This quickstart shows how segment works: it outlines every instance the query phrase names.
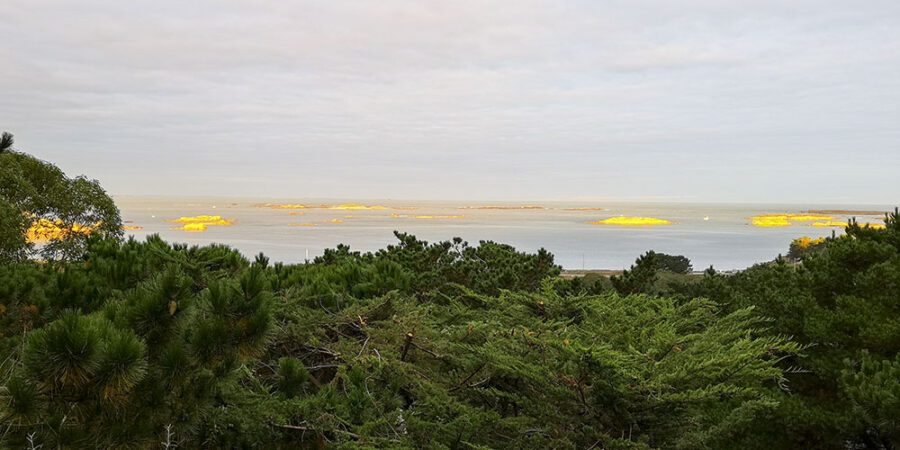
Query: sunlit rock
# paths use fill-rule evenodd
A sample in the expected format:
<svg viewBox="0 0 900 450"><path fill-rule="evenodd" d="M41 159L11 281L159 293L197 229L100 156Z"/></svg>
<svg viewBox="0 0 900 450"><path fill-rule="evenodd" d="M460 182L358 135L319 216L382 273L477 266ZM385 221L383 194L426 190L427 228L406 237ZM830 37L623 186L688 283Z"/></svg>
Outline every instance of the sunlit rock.
<svg viewBox="0 0 900 450"><path fill-rule="evenodd" d="M750 221L750 225L757 227L785 227L794 225L795 222L833 221L834 217L829 215L819 214L764 214L748 218Z"/></svg>
<svg viewBox="0 0 900 450"><path fill-rule="evenodd" d="M166 222L184 224L203 224L209 226L229 226L234 225L235 219L224 219L220 216L216 216L200 215L202 216L186 217L182 217L178 219L168 220Z"/></svg>
<svg viewBox="0 0 900 450"><path fill-rule="evenodd" d="M180 227L171 228L171 230L178 230L192 232L201 232L207 230L207 225L203 223L186 223Z"/></svg>
<svg viewBox="0 0 900 450"><path fill-rule="evenodd" d="M833 221L824 221L822 222L815 222L810 224L811 227L835 227L844 228L847 226L847 222Z"/></svg>
<svg viewBox="0 0 900 450"><path fill-rule="evenodd" d="M589 222L587 224L598 225L634 226L649 226L670 225L674 225L675 222L663 219L647 217L613 217L604 220Z"/></svg>
<svg viewBox="0 0 900 450"><path fill-rule="evenodd" d="M182 217L178 219L167 220L167 222L172 223L181 224L181 227L171 228L172 230L176 230L196 232L201 232L206 230L210 226L231 226L235 224L235 219L224 219L220 216L216 216L200 215L201 216L186 217Z"/></svg>
<svg viewBox="0 0 900 450"><path fill-rule="evenodd" d="M757 227L787 227L793 224L783 216L765 217L759 216L757 217L750 217L751 225Z"/></svg>
<svg viewBox="0 0 900 450"><path fill-rule="evenodd" d="M389 208L379 205L368 206L354 203L349 204L343 204L334 206L330 206L324 207L324 209L335 210L384 210Z"/></svg>

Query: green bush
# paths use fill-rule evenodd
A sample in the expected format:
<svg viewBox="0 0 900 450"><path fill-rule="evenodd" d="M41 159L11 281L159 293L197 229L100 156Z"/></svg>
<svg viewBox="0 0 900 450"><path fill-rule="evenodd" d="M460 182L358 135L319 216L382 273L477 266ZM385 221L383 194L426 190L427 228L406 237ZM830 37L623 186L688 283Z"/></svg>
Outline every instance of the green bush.
<svg viewBox="0 0 900 450"><path fill-rule="evenodd" d="M732 276L709 273L701 282L683 286L679 294L684 298L707 297L727 306L726 311L753 306L760 317L770 320L769 335L791 337L806 348L798 357L784 361L782 367L786 372L791 395L782 395L781 405L767 421L758 424L757 439L743 443L746 448L796 448L800 446L825 449L864 448L893 448L900 444L895 400L897 385L891 380L900 346L900 234L900 215L896 212L886 217L886 229L864 227L852 222L844 235L828 238L819 244L819 249L803 256L801 265L789 265L782 261L758 265Z"/></svg>

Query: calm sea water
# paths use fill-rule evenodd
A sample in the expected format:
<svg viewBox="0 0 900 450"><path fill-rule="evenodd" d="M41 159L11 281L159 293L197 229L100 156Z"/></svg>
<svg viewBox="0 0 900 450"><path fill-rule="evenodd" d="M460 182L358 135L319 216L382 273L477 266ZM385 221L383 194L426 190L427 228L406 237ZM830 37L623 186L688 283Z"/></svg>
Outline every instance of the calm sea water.
<svg viewBox="0 0 900 450"><path fill-rule="evenodd" d="M626 269L638 255L648 250L688 256L696 271L713 265L717 270L741 269L786 253L792 239L802 236L829 236L835 228L817 228L801 225L778 228L750 227L748 217L768 213L799 213L814 209L888 210L887 205L761 205L622 203L538 203L543 209L472 209L476 207L498 204L470 203L379 201L355 202L368 205L382 205L389 208L384 210L274 209L257 206L266 203L333 205L352 202L314 199L264 200L116 197L124 220L144 229L125 232L140 239L156 232L168 241L196 244L223 243L237 249L249 257L263 251L274 262L298 263L322 254L323 250L343 243L358 251L373 251L395 242L393 230L407 232L429 241L444 240L459 236L473 244L481 240L491 240L512 245L522 251L534 251L542 247L553 253L557 262L567 269ZM211 226L204 232L190 232L174 229L177 225L166 220L198 215L216 215L235 220L234 226ZM623 215L661 218L673 221L676 225L645 227L625 227L587 224L592 221ZM417 219L412 216L466 216L462 218ZM858 216L858 221L881 222L880 216ZM603 211L572 211L567 208L607 208ZM848 216L836 215L836 220L844 221ZM523 206L515 203L502 203L503 206ZM311 222L316 226L295 226ZM327 223L336 219L343 223Z"/></svg>

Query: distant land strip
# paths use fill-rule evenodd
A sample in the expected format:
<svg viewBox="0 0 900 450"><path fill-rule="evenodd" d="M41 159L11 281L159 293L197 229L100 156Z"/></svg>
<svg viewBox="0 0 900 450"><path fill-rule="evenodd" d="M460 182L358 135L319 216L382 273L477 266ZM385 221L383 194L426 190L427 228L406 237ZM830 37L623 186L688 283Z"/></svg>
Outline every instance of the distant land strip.
<svg viewBox="0 0 900 450"><path fill-rule="evenodd" d="M486 210L543 210L548 208L541 206L536 206L528 205L526 206L471 206L459 207L456 209L465 210L469 209Z"/></svg>
<svg viewBox="0 0 900 450"><path fill-rule="evenodd" d="M882 215L886 213L886 211L857 210L809 210L808 213L815 214L821 214L844 215L851 215L855 214L860 215Z"/></svg>

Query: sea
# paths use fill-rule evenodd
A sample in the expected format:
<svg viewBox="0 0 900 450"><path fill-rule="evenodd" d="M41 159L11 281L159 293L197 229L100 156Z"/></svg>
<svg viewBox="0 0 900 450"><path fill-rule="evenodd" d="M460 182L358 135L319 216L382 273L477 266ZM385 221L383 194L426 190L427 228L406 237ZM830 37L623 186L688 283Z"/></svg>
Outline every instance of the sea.
<svg viewBox="0 0 900 450"><path fill-rule="evenodd" d="M548 202L522 203L500 202L442 202L379 200L180 198L114 197L129 230L125 233L141 240L155 233L168 241L194 245L225 244L238 250L249 258L263 252L273 262L302 263L322 254L325 249L345 244L357 251L374 251L396 242L394 231L408 233L430 242L460 237L475 246L480 241L492 241L511 245L520 251L531 252L543 248L554 254L556 263L568 270L618 270L629 267L639 255L649 250L688 257L697 271L711 266L720 271L739 270L786 254L792 239L804 236L816 238L844 232L841 227L812 227L810 221L792 222L790 226L758 227L751 224L751 217L766 214L797 214L820 210L842 210L830 214L835 222L845 222L851 215L860 222L881 223L884 216L873 212L894 210L890 205L792 205L623 202ZM616 217L646 217L666 220L673 224L649 226L630 226L590 224ZM176 219L198 216L220 216L226 225L210 225L201 231L185 231Z"/></svg>

